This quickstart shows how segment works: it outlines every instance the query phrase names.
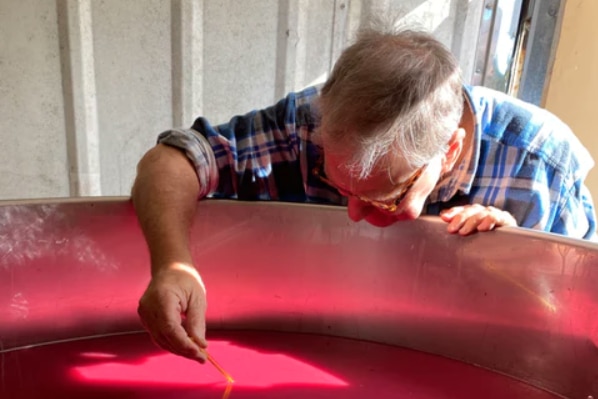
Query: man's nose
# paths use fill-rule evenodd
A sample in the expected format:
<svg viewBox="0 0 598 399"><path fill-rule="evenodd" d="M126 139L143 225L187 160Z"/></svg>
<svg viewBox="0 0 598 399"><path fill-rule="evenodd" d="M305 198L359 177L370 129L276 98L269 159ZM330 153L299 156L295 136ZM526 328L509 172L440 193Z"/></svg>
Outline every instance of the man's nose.
<svg viewBox="0 0 598 399"><path fill-rule="evenodd" d="M365 218L371 211L372 206L356 198L349 197L347 207L348 216L352 221L357 222Z"/></svg>

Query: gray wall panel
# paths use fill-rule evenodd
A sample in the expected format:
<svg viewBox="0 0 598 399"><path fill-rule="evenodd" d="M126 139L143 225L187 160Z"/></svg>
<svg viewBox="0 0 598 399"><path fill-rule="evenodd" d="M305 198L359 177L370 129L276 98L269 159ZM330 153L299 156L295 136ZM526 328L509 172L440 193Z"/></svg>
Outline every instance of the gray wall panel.
<svg viewBox="0 0 598 399"><path fill-rule="evenodd" d="M299 39L299 45L301 45L304 52L304 57L298 60L298 69L302 74L302 79L297 81L297 88L309 85L319 81L324 81L334 61L332 60L333 42L333 27L331 21L333 21L335 16L335 6L334 1L316 2L318 1L310 1L302 11L305 15L303 24Z"/></svg>
<svg viewBox="0 0 598 399"><path fill-rule="evenodd" d="M228 120L233 114L244 113L258 107L270 105L274 99L274 86L276 71L276 42L278 23L278 0L251 0L240 2L234 0L206 1L204 11L204 112L214 123Z"/></svg>
<svg viewBox="0 0 598 399"><path fill-rule="evenodd" d="M154 144L157 134L173 126L189 126L197 116L204 115L215 123L225 121L232 115L269 105L287 93L324 80L342 49L352 40L355 31L374 9L390 15L406 15L405 21L421 23L460 56L467 80L471 68L482 0L102 0L0 0L0 36L0 64L0 137L3 161L0 165L0 199L108 195L128 195L134 179L136 164L144 152Z"/></svg>
<svg viewBox="0 0 598 399"><path fill-rule="evenodd" d="M127 194L130 190L135 171L135 164L146 150L154 144L156 133L172 125L171 53L171 23L169 2L158 0L131 1L109 0L100 2L92 2L96 78L100 139L102 195Z"/></svg>
<svg viewBox="0 0 598 399"><path fill-rule="evenodd" d="M1 0L0 5L0 143L0 198L51 197L68 196L68 171L66 165L66 151L63 101L56 9L54 2L33 0L13 1Z"/></svg>

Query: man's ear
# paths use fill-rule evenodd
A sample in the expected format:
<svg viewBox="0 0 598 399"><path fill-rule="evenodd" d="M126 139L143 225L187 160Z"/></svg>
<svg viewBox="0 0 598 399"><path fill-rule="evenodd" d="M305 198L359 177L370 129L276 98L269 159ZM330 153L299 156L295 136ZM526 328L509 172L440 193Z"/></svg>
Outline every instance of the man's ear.
<svg viewBox="0 0 598 399"><path fill-rule="evenodd" d="M450 139L448 145L448 149L445 154L442 169L443 174L450 172L452 170L463 151L466 134L466 130L462 128L458 128L453 134Z"/></svg>

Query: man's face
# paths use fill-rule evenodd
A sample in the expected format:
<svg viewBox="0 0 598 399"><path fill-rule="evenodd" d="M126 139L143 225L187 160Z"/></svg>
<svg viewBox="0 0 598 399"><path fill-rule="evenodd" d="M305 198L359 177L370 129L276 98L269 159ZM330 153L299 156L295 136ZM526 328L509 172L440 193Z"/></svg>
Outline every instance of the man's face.
<svg viewBox="0 0 598 399"><path fill-rule="evenodd" d="M373 225L380 227L385 227L398 221L415 219L420 216L427 198L434 188L441 174L441 158L437 157L420 170L414 170L409 168L403 163L396 161L389 166L376 167L371 175L365 179L360 180L351 175L350 171L341 165L346 165L347 159L340 155L326 154L324 169L326 175L331 184L348 197L348 214L351 220L356 222L363 219ZM388 206L396 203L396 199L402 197L395 210Z"/></svg>

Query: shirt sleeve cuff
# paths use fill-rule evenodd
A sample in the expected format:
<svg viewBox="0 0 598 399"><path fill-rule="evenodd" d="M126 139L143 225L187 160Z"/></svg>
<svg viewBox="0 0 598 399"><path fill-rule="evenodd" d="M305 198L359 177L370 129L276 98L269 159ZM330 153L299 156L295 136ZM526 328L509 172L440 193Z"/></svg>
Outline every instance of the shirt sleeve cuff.
<svg viewBox="0 0 598 399"><path fill-rule="evenodd" d="M164 132L159 135L157 141L159 143L168 145L182 150L190 160L194 166L198 179L200 187L199 198L203 198L215 192L218 186L218 170L215 159L214 153L207 139L197 131L192 129L172 129Z"/></svg>

